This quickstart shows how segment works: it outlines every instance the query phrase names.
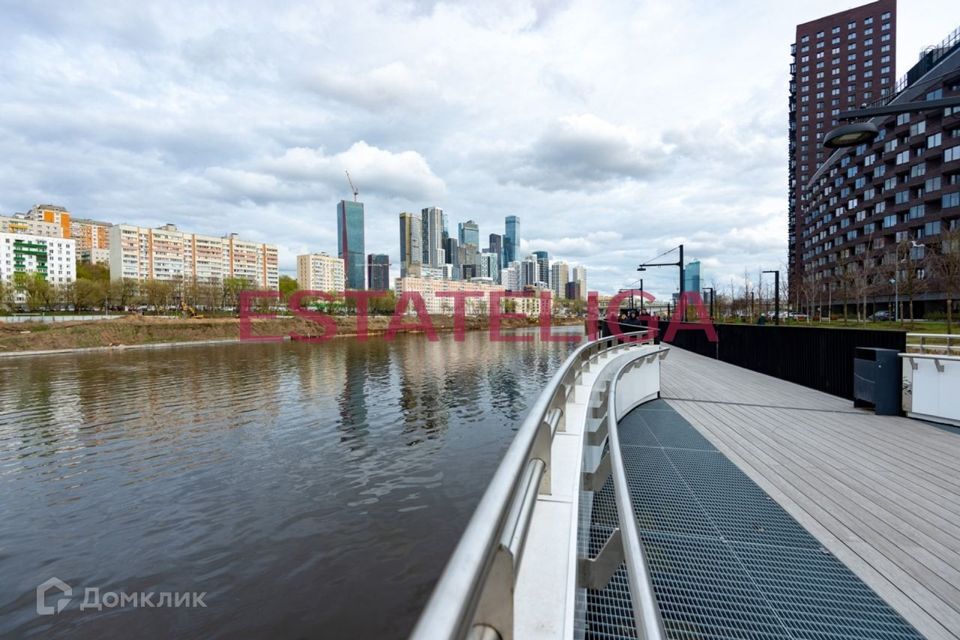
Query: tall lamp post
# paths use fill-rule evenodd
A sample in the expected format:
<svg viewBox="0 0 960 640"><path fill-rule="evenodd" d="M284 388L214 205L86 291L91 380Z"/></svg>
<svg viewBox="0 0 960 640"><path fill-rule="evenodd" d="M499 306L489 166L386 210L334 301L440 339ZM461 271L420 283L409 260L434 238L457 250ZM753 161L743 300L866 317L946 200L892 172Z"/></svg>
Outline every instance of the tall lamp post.
<svg viewBox="0 0 960 640"><path fill-rule="evenodd" d="M775 324L780 325L780 297L779 274L779 270L768 270L761 273L772 273L775 277Z"/></svg>
<svg viewBox="0 0 960 640"><path fill-rule="evenodd" d="M682 305L681 317L685 322L686 318L686 306L683 301L684 285L684 245L680 244L676 249L679 249L679 258L677 262L659 263L644 263L639 266L637 271L641 272L645 271L649 267L660 267L675 266L679 267L679 289L678 304Z"/></svg>
<svg viewBox="0 0 960 640"><path fill-rule="evenodd" d="M895 303L894 301L895 309L895 321L899 323L899 297L898 284L899 280L898 275L894 278L891 278L889 282L895 286Z"/></svg>
<svg viewBox="0 0 960 640"><path fill-rule="evenodd" d="M702 292L710 292L709 303L709 307L710 319L713 320L714 318L714 312L715 290L713 287L704 287Z"/></svg>

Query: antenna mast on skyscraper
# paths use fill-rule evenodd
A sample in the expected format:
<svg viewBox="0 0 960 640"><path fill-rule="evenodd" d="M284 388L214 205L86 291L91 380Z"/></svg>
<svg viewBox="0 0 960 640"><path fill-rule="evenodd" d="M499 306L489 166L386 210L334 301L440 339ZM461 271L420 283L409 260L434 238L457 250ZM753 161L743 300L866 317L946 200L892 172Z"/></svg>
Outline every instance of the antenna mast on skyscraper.
<svg viewBox="0 0 960 640"><path fill-rule="evenodd" d="M354 197L354 201L357 202L358 200L359 191L352 181L350 176L349 171L345 171L346 175Z"/></svg>

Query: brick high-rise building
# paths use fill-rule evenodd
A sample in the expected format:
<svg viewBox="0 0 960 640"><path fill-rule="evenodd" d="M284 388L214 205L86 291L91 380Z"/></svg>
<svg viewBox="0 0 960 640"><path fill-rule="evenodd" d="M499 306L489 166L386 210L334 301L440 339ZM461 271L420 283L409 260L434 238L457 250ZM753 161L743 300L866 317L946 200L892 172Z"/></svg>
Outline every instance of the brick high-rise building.
<svg viewBox="0 0 960 640"><path fill-rule="evenodd" d="M839 124L837 117L841 112L855 109L893 93L896 76L896 0L879 0L868 4L798 25L792 51L794 59L790 67L788 247L789 280L793 299L800 279L800 267L802 248L799 231L802 222L799 215L804 187L829 155L822 145L823 136Z"/></svg>
<svg viewBox="0 0 960 640"><path fill-rule="evenodd" d="M842 312L847 304L887 308L899 298L901 304L900 317L924 317L927 313L945 311L947 300L957 302L949 287L950 262L943 262L943 252L952 249L952 239L944 234L960 229L960 107L922 108L930 101L960 97L960 29L955 29L940 44L924 48L919 60L896 85L899 93L884 101L888 107L915 105L907 113L879 115L868 120L880 130L874 141L832 151L801 189L803 194L797 209L799 256L799 295L792 298L806 308L833 303L833 313Z"/></svg>

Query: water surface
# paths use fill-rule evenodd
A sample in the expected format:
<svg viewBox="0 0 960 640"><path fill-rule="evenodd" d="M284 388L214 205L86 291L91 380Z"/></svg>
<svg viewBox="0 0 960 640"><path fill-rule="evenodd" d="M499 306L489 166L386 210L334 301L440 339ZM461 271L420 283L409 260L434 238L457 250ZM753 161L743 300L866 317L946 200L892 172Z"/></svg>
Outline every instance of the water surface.
<svg viewBox="0 0 960 640"><path fill-rule="evenodd" d="M420 336L399 337L396 341L343 339L317 345L300 343L199 346L0 360L0 637L141 638L393 638L407 635L527 408L571 347L564 344L490 343L485 333L470 333L462 344L447 335L435 344ZM206 608L131 608L80 611L85 587L114 592L206 592ZM74 598L61 614L40 617L35 610L35 587L54 575L74 587Z"/></svg>

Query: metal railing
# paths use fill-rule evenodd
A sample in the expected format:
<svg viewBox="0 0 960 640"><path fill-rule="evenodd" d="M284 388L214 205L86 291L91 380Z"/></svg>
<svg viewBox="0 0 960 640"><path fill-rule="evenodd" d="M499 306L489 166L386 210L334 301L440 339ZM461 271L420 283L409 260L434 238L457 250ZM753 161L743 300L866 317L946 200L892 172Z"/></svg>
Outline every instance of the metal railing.
<svg viewBox="0 0 960 640"><path fill-rule="evenodd" d="M547 384L523 422L474 513L411 635L416 640L470 639L513 639L513 592L537 495L550 493L551 447L555 432L565 430L565 411L567 402L583 372L605 352L631 346L652 332L646 330L587 342L573 351ZM620 344L626 338L634 341Z"/></svg>
<svg viewBox="0 0 960 640"><path fill-rule="evenodd" d="M960 355L960 335L954 334L936 334L908 333L906 337L906 353L913 353L943 355Z"/></svg>
<svg viewBox="0 0 960 640"><path fill-rule="evenodd" d="M666 637L660 612L654 593L647 560L638 531L623 460L618 429L617 400L617 386L623 375L635 368L664 357L669 349L663 348L645 353L619 367L602 393L606 393L606 415L604 421L608 451L598 465L596 472L585 474L585 483L588 490L599 490L612 474L619 528L613 530L595 559L580 559L581 582L591 588L603 588L622 562L626 564L628 582L636 632L638 640L662 640Z"/></svg>

